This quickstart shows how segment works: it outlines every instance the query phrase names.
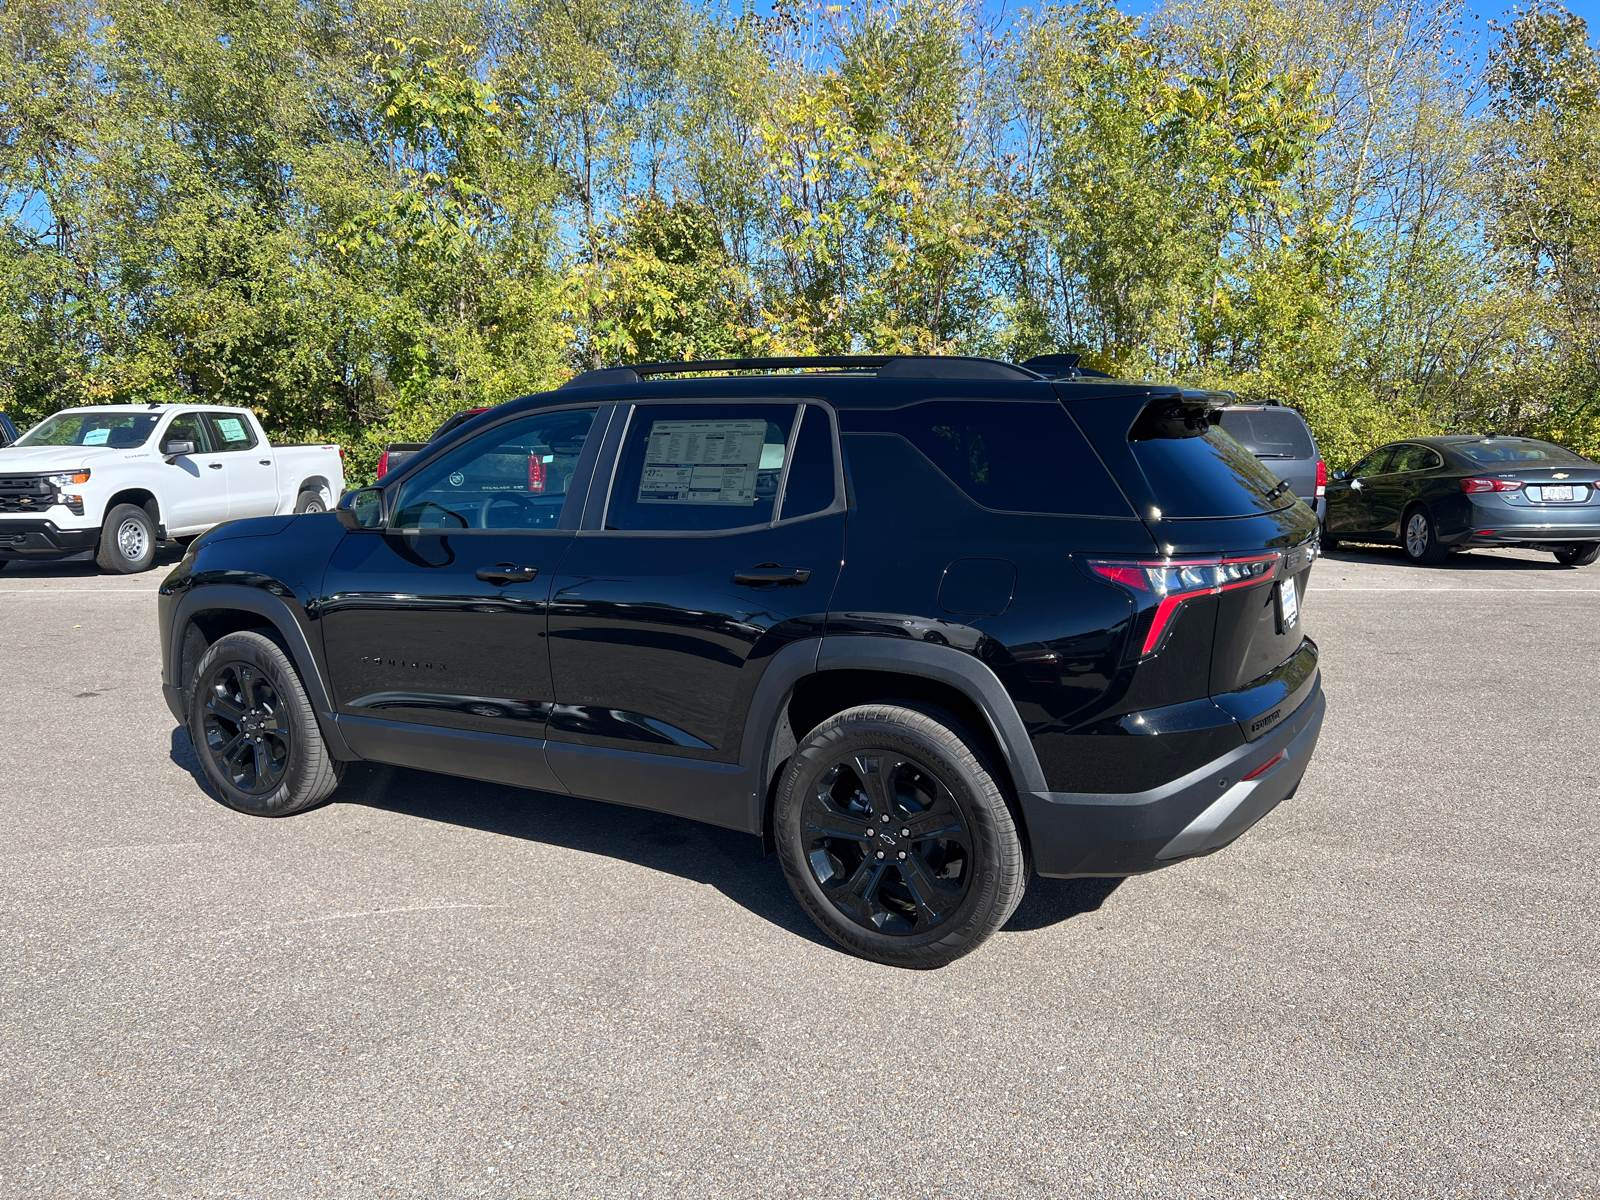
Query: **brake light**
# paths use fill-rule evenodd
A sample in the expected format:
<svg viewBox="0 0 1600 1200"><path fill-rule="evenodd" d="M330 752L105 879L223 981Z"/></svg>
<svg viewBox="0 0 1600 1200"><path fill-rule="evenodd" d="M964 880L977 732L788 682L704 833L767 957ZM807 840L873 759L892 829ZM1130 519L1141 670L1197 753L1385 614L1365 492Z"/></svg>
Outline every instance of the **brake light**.
<svg viewBox="0 0 1600 1200"><path fill-rule="evenodd" d="M529 456L528 467L528 492L533 493L543 493L546 485L546 468L541 456L535 454Z"/></svg>
<svg viewBox="0 0 1600 1200"><path fill-rule="evenodd" d="M1276 551L1253 555L1153 560L1125 560L1085 559L1085 566L1096 575L1134 594L1139 613L1135 626L1136 634L1141 630L1139 657L1144 657L1158 651L1175 614L1187 600L1260 584L1277 577L1283 557Z"/></svg>
<svg viewBox="0 0 1600 1200"><path fill-rule="evenodd" d="M1325 495L1328 475L1325 461L1319 459L1316 467L1315 496L1322 499Z"/></svg>
<svg viewBox="0 0 1600 1200"><path fill-rule="evenodd" d="M378 462L376 474L376 478L382 479L387 473L389 468L389 452L385 451L380 454Z"/></svg>
<svg viewBox="0 0 1600 1200"><path fill-rule="evenodd" d="M1497 492L1506 492L1520 490L1523 486L1523 481L1506 479L1479 477L1461 479L1460 484L1464 493Z"/></svg>

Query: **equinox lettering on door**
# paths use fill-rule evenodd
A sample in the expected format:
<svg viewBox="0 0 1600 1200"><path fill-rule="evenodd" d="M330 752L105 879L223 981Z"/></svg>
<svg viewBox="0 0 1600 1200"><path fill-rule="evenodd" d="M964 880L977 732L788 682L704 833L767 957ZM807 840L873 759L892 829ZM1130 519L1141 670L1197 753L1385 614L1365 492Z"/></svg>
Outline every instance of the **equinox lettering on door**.
<svg viewBox="0 0 1600 1200"><path fill-rule="evenodd" d="M436 664L430 661L410 660L404 657L398 658L386 658L382 655L372 656L363 655L360 661L363 665L385 666L424 670L446 670L446 664L442 662Z"/></svg>

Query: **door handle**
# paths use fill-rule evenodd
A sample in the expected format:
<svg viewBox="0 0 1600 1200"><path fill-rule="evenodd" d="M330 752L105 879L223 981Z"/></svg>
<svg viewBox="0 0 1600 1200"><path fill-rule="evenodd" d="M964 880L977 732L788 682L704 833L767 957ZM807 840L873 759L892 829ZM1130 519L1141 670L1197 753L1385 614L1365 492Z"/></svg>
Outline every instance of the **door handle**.
<svg viewBox="0 0 1600 1200"><path fill-rule="evenodd" d="M223 464L221 463L214 462L207 465L210 469L219 470L223 469Z"/></svg>
<svg viewBox="0 0 1600 1200"><path fill-rule="evenodd" d="M265 465L272 466L272 460L258 460L260 465Z"/></svg>
<svg viewBox="0 0 1600 1200"><path fill-rule="evenodd" d="M501 563L492 568L478 570L475 575L479 580L499 585L510 585L534 580L538 574L539 568L508 563Z"/></svg>
<svg viewBox="0 0 1600 1200"><path fill-rule="evenodd" d="M797 586L805 584L811 576L811 570L803 568L787 568L772 564L762 564L756 568L736 573L733 578L736 585L753 587L770 585L783 586Z"/></svg>

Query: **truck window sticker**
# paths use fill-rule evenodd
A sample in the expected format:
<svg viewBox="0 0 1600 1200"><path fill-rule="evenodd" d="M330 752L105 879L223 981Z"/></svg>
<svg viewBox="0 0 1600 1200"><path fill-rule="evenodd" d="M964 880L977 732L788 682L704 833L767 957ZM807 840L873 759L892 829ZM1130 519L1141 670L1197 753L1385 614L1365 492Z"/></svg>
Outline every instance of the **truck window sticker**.
<svg viewBox="0 0 1600 1200"><path fill-rule="evenodd" d="M82 444L86 446L105 445L108 441L110 429L104 427L90 430L85 434Z"/></svg>
<svg viewBox="0 0 1600 1200"><path fill-rule="evenodd" d="M755 504L758 472L761 467L768 423L764 418L736 420L659 420L652 423L638 496L640 504L718 504L751 507Z"/></svg>
<svg viewBox="0 0 1600 1200"><path fill-rule="evenodd" d="M245 431L239 418L224 417L216 419L216 424L225 440L230 443L248 440L249 436Z"/></svg>

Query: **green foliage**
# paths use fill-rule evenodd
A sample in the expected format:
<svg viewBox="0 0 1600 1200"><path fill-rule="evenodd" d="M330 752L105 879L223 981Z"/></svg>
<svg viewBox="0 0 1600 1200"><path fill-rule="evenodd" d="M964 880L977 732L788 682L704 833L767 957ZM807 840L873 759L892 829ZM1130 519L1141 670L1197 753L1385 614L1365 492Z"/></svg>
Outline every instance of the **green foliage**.
<svg viewBox="0 0 1600 1200"><path fill-rule="evenodd" d="M359 481L388 439L424 437L452 411L555 385L572 370L624 361L871 350L1015 356L1074 349L1101 370L1219 387L1300 406L1336 466L1388 437L1456 427L1531 432L1600 453L1600 64L1583 21L1541 0L1472 45L1459 30L1460 2L1169 0L1145 23L1100 0L997 16L974 0L785 0L771 15L688 0L249 0L0 0L0 405L24 424L71 403L193 397L253 406L274 434L339 438Z"/></svg>

